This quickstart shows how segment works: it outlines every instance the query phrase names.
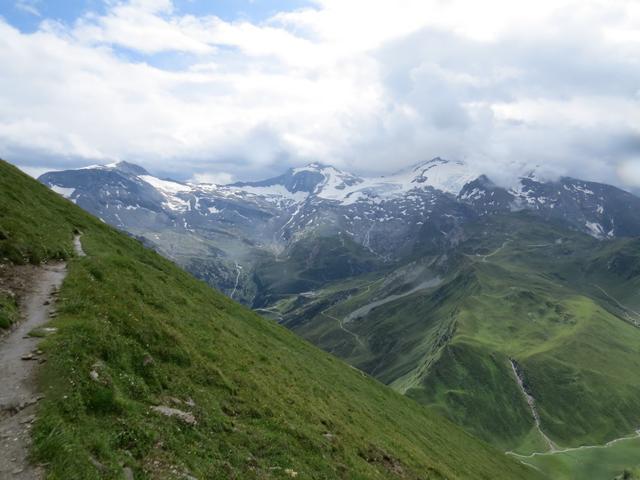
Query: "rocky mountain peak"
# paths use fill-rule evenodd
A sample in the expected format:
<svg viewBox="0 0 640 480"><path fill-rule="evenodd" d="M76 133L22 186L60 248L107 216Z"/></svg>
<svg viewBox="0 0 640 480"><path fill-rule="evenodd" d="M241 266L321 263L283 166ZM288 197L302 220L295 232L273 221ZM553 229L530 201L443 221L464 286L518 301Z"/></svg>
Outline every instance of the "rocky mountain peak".
<svg viewBox="0 0 640 480"><path fill-rule="evenodd" d="M113 168L122 172L125 173L138 176L143 175L150 175L148 171L142 167L138 165L128 162L124 161L120 161L112 164L112 168Z"/></svg>

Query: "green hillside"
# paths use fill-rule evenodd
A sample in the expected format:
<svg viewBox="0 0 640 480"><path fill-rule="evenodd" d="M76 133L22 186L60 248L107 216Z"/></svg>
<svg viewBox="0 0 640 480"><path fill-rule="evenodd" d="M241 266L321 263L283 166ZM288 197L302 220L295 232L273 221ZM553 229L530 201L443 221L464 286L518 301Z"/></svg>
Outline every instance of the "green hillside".
<svg viewBox="0 0 640 480"><path fill-rule="evenodd" d="M593 479L638 480L640 476L640 459L637 454L640 449L640 439L637 435L633 438L625 439L606 446L592 446L553 453L538 454L531 456L518 456L522 461L534 466L555 480Z"/></svg>
<svg viewBox="0 0 640 480"><path fill-rule="evenodd" d="M520 371L525 388L535 400L543 432L559 447L600 444L633 433L640 424L640 330L636 325L638 320L640 257L637 240L600 241L541 220L532 215L522 212L486 220L467 230L465 239L454 249L439 257L422 257L380 278L372 275L333 284L304 298L289 298L278 303L270 310L282 316L284 324L319 346L338 355L401 392L443 413L467 430L501 448L526 453L548 450L549 444L535 426L534 417L514 374L514 365Z"/></svg>
<svg viewBox="0 0 640 480"><path fill-rule="evenodd" d="M318 288L330 282L359 275L368 272L379 269L383 262L368 250L345 235L337 236L320 236L303 238L282 254L282 258L270 258L260 261L255 270L255 277L260 295L254 300L259 306L292 293L299 293Z"/></svg>
<svg viewBox="0 0 640 480"><path fill-rule="evenodd" d="M46 259L68 258L68 274L57 300L58 316L52 323L59 331L42 342L49 360L42 366L40 380L45 395L34 430L34 459L45 464L51 479L122 478L123 465L132 468L136 478L242 478L292 478L517 479L540 478L537 472L476 439L439 416L295 336L285 328L264 319L207 287L152 251L92 217L4 162L0 162L0 257L7 261L36 263ZM158 414L153 406L166 406L193 413L195 425ZM73 231L80 231L87 257L72 257Z"/></svg>

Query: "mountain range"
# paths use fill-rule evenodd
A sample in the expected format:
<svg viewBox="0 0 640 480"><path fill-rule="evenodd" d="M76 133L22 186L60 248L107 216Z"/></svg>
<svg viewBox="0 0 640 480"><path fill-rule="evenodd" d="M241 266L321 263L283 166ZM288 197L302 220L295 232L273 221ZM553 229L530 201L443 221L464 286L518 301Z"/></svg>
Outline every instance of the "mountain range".
<svg viewBox="0 0 640 480"><path fill-rule="evenodd" d="M301 168L294 168L277 177L257 182L241 182L228 185L190 184L154 177L141 167L124 162L44 174L39 180L110 224L144 238L165 254L229 295L249 305L264 306L265 301L259 278L255 278L255 266L266 259L284 256L299 242L311 237L341 237L340 243L357 250L368 260L343 266L351 274L367 270L376 262L396 262L431 250L437 252L457 243L466 225L483 217L521 210L531 211L545 219L562 221L569 228L600 238L640 235L640 219L637 214L640 199L629 193L608 185L568 178L551 181L540 180L532 173L510 187L497 186L488 178L462 163L435 158L386 177L367 178L344 172L330 166L313 163Z"/></svg>
<svg viewBox="0 0 640 480"><path fill-rule="evenodd" d="M39 363L17 358L18 364L37 364L37 376L29 380L41 393L35 400L19 405L5 405L5 389L0 407L3 443L20 444L16 429L23 430L31 445L30 457L50 479L100 479L137 478L165 480L204 479L468 479L542 479L542 474L469 435L452 423L299 338L283 327L261 317L197 280L168 260L73 205L4 161L0 161L0 316L25 310L22 302L32 278L53 265L67 277L46 305L55 304L46 327L32 331L29 336L41 339L36 353ZM35 478L28 467L8 458L0 464L1 478ZM6 423L35 402L38 408L7 435ZM21 290L6 291L4 281L23 281ZM11 354L4 340L0 346L7 359ZM2 371L3 378L15 376L14 370Z"/></svg>
<svg viewBox="0 0 640 480"><path fill-rule="evenodd" d="M600 455L620 456L618 439L633 435L640 425L640 407L635 400L640 394L640 243L640 198L613 186L566 177L548 181L532 171L505 187L462 162L434 158L385 177L367 178L315 163L292 169L273 179L224 185L192 184L157 178L140 167L125 162L45 174L39 180L104 221L134 235L199 278L411 398L444 415L474 435L543 470L553 467L552 478L559 478L557 462L575 479L575 464L566 450L612 443Z"/></svg>

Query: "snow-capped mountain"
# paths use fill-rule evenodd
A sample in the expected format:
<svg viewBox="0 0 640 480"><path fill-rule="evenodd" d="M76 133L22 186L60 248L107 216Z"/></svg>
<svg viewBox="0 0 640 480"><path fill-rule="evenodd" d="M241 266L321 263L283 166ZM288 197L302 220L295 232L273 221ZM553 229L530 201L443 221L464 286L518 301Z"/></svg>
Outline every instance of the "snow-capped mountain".
<svg viewBox="0 0 640 480"><path fill-rule="evenodd" d="M519 179L519 183L510 188L503 188L495 185L487 177L483 176L465 185L458 196L460 201L470 206L480 216L524 209L533 211L545 218L560 221L597 238L607 238L640 235L640 215L637 210L640 206L640 198L610 185L564 177L556 181L543 181L532 174Z"/></svg>
<svg viewBox="0 0 640 480"><path fill-rule="evenodd" d="M51 188L112 225L144 238L164 253L220 288L246 301L254 295L256 286L250 288L253 266L270 256L280 258L300 240L315 237L336 237L386 262L406 258L418 252L440 252L464 238L464 226L488 216L525 209L550 220L557 221L598 238L640 234L640 199L613 186L567 178L545 182L532 175L525 176L509 187L500 186L462 162L434 158L388 176L378 177L358 176L327 165L315 163L289 170L280 176L257 182L241 182L225 185L184 183L156 177L140 167L126 162L44 174L39 179Z"/></svg>
<svg viewBox="0 0 640 480"><path fill-rule="evenodd" d="M261 195L281 195L299 200L311 196L340 203L346 205L375 198L380 199L390 199L402 196L413 190L432 189L456 195L465 184L477 178L479 174L475 173L466 165L461 162L454 162L436 158L412 166L389 176L365 178L341 171L331 166L316 163L312 163L304 167L291 169L283 175L259 182L240 182L226 186ZM304 195L291 196L300 193Z"/></svg>

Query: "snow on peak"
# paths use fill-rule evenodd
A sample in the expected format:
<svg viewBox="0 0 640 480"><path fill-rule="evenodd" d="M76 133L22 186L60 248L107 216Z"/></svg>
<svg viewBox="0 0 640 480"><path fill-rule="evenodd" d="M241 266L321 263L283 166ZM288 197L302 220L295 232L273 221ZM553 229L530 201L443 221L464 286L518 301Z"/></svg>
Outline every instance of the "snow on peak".
<svg viewBox="0 0 640 480"><path fill-rule="evenodd" d="M223 193L246 193L267 198L284 199L299 202L311 195L324 199L350 203L363 199L372 197L383 198L402 195L411 190L430 188L457 195L465 184L477 178L480 175L463 162L447 160L437 157L413 165L392 175L374 178L360 177L319 162L313 162L301 167L292 168L281 176L258 182L240 182L223 186L216 186L201 184L185 184L170 180L162 180L150 174L141 167L124 161L101 165L92 165L83 169L116 170L133 175L152 186L162 194L173 196L177 194L196 190Z"/></svg>
<svg viewBox="0 0 640 480"><path fill-rule="evenodd" d="M140 175L139 179L150 185L157 191L164 196L165 200L163 203L166 208L177 211L185 211L189 209L189 202L183 198L182 198L177 194L194 191L192 187L172 180L163 180L150 175Z"/></svg>
<svg viewBox="0 0 640 480"><path fill-rule="evenodd" d="M65 187L53 184L49 186L53 191L59 194L68 199L70 199L75 191L75 188L71 187Z"/></svg>
<svg viewBox="0 0 640 480"><path fill-rule="evenodd" d="M337 200L344 198L344 192L352 187L356 186L364 181L363 179L352 174L337 169L331 166L321 166L317 171L325 178L317 186L314 193L321 198Z"/></svg>
<svg viewBox="0 0 640 480"><path fill-rule="evenodd" d="M153 176L149 175L141 175L139 178L149 184L162 193L169 194L175 194L181 192L190 191L193 189L188 185L184 184L171 180L163 180Z"/></svg>
<svg viewBox="0 0 640 480"><path fill-rule="evenodd" d="M135 164L124 161L111 162L113 163L99 165L97 164L87 166L76 169L79 170L105 170L109 171L116 170L121 172L138 176L143 175L149 175L149 173L143 168Z"/></svg>
<svg viewBox="0 0 640 480"><path fill-rule="evenodd" d="M449 193L456 195L461 191L464 185L478 178L482 173L475 171L462 161L451 161L436 157L436 158L416 164L389 177L391 181L403 184L408 190L411 186L415 187L426 186Z"/></svg>
<svg viewBox="0 0 640 480"><path fill-rule="evenodd" d="M291 168L291 173L295 175L295 174L303 172L320 172L324 169L332 169L338 171L334 167L317 162L313 162L301 167Z"/></svg>
<svg viewBox="0 0 640 480"><path fill-rule="evenodd" d="M114 162L107 164L94 164L78 168L78 170L91 170L95 169L104 170L113 169L117 169L120 164L126 162L120 161L116 162Z"/></svg>
<svg viewBox="0 0 640 480"><path fill-rule="evenodd" d="M400 196L417 189L422 190L428 187L456 195L460 192L464 185L480 176L480 173L474 171L462 162L446 160L439 158L434 159L416 164L389 176L373 178L361 178L350 175L329 167L321 170L327 179L316 193L318 197L333 200L337 200L344 204L350 204L360 201L369 201L373 198L383 199ZM334 171L327 171L330 168Z"/></svg>

